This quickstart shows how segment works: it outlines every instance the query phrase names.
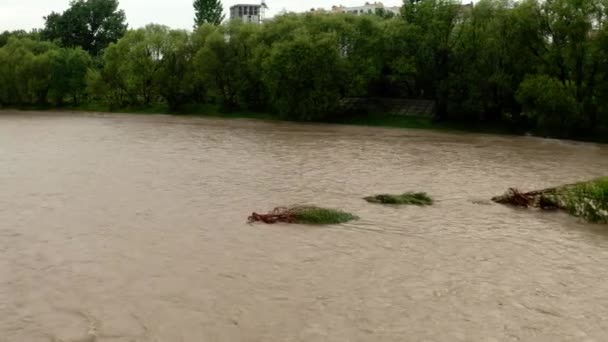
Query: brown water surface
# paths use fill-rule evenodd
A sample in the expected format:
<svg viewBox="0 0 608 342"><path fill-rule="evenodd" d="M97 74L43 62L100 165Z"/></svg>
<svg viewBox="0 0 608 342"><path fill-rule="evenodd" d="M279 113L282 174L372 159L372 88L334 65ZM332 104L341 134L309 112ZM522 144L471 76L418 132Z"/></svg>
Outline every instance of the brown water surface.
<svg viewBox="0 0 608 342"><path fill-rule="evenodd" d="M155 116L53 113L4 112L0 114L0 342L79 341L84 342L177 341L608 341L608 228L586 224L564 214L527 211L491 204L486 200L512 186L531 190L608 174L608 146L524 137L440 133L427 131ZM355 223L328 227L247 225L246 218L251 212L288 204L312 204L343 208L362 217ZM438 200L436 206L397 208L366 204L360 197L380 192L398 192L424 190Z"/></svg>

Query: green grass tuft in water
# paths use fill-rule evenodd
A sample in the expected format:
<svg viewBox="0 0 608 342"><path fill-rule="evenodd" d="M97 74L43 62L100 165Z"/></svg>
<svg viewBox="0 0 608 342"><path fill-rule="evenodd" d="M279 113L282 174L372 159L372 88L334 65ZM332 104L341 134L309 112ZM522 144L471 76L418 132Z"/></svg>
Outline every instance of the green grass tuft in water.
<svg viewBox="0 0 608 342"><path fill-rule="evenodd" d="M323 208L312 206L306 207L294 207L290 209L290 213L295 217L296 223L307 224L316 224L320 225L325 224L338 224L347 222L358 219L358 217L350 213L340 210Z"/></svg>
<svg viewBox="0 0 608 342"><path fill-rule="evenodd" d="M433 199L427 194L423 192L408 192L399 195L385 194L381 194L373 196L365 197L365 200L371 203L389 204L404 205L412 205L425 206L433 204Z"/></svg>

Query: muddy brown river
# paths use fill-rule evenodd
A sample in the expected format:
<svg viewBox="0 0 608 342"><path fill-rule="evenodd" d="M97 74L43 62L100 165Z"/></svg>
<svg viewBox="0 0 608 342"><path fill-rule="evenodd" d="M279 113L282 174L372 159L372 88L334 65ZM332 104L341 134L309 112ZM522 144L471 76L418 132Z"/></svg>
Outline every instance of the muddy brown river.
<svg viewBox="0 0 608 342"><path fill-rule="evenodd" d="M565 214L520 210L489 203L488 199L512 186L535 189L608 174L608 146L538 138L446 133L428 131L157 116L65 113L0 112L0 342L267 341L608 341L608 228L583 223ZM289 204L312 204L341 208L360 215L361 221L326 227L246 224L247 214ZM386 207L365 203L360 197L381 192L409 191L426 191L438 201L433 207Z"/></svg>

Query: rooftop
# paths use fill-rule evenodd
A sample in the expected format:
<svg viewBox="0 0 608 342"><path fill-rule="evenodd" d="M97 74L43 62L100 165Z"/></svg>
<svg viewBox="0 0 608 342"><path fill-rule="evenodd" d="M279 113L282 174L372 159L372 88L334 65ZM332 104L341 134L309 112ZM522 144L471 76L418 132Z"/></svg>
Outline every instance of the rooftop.
<svg viewBox="0 0 608 342"><path fill-rule="evenodd" d="M259 4L236 4L232 6L230 6L230 8L244 6L261 7L264 5L257 3Z"/></svg>

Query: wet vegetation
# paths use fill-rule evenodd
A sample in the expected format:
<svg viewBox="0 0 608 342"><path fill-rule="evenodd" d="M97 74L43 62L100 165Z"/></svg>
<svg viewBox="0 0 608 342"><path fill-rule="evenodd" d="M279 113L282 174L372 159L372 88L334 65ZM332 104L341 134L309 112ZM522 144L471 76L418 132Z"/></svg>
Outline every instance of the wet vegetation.
<svg viewBox="0 0 608 342"><path fill-rule="evenodd" d="M533 132L544 135L582 139L605 139L608 135L608 38L607 12L604 0L565 0L537 1L482 0L471 6L451 0L404 0L400 15L286 14L260 25L221 21L220 1L196 1L196 29L191 32L153 24L138 29L127 29L126 16L117 0L75 0L65 12L48 14L44 28L30 32L18 31L0 33L0 107L76 108L80 106L145 112L152 108L163 108L173 113L189 113L188 108L221 108L222 113L259 113L279 119L348 123L352 122L394 126L443 127L454 124L462 129L492 128L516 133ZM358 108L345 108L344 104L355 98L399 98L432 100L435 104L433 115L417 121L401 119L405 114L377 113Z"/></svg>
<svg viewBox="0 0 608 342"><path fill-rule="evenodd" d="M367 197L363 198L370 203L405 205L410 205L425 206L433 204L433 199L427 194L423 192L407 192L399 195L383 194Z"/></svg>
<svg viewBox="0 0 608 342"><path fill-rule="evenodd" d="M313 206L293 206L291 207L279 207L266 214L261 214L253 213L248 219L250 223L259 222L268 224L281 223L307 224L318 225L325 225L346 223L347 222L358 219L358 217L350 213L341 210L324 208Z"/></svg>
<svg viewBox="0 0 608 342"><path fill-rule="evenodd" d="M358 217L350 213L340 210L315 207L303 207L292 211L296 219L296 222L306 224L336 224L345 223L359 218Z"/></svg>
<svg viewBox="0 0 608 342"><path fill-rule="evenodd" d="M546 210L559 209L567 211L573 215L594 223L608 223L608 177L604 177L586 182L565 185L557 187L524 193L516 189L511 189L504 195L493 198L493 201L504 204L526 207L534 207Z"/></svg>
<svg viewBox="0 0 608 342"><path fill-rule="evenodd" d="M590 182L578 184L567 190L565 192L560 200L564 202L566 208L571 214L585 219L591 222L608 223L608 177L607 177Z"/></svg>

